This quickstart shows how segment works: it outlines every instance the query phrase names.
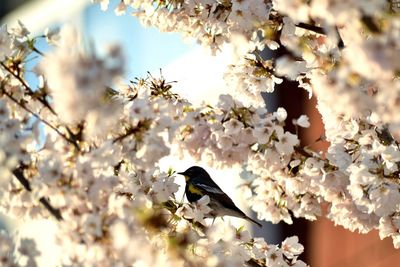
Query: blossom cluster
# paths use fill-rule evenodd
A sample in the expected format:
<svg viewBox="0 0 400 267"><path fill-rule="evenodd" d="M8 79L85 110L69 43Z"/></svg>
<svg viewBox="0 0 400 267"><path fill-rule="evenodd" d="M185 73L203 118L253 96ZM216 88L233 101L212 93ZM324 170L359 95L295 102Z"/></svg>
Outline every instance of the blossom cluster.
<svg viewBox="0 0 400 267"><path fill-rule="evenodd" d="M262 149L268 144L274 149L277 155L283 155L293 152L295 146L300 143L296 135L284 130L283 123L287 116L286 112L282 107L273 113L268 113L265 108L260 108L246 107L240 102L235 100L229 95L221 95L219 103L215 108L209 106L205 109L199 109L187 112L184 123L187 125L181 129L181 139L178 144L184 147L183 151L188 151L192 157L206 162L211 165L231 166L237 164L242 165L246 163L251 155Z"/></svg>
<svg viewBox="0 0 400 267"><path fill-rule="evenodd" d="M292 136L281 139L279 135L286 134L274 120L271 113L260 121L256 118L261 115L236 103L227 108L219 106L217 110L202 110L200 116L192 116L191 123L198 123L199 127L190 126L184 129L180 146L188 146L188 151L193 155L217 166L231 165L237 163L243 164L255 177L244 184L243 191L249 198L260 219L291 222L291 214L312 219L321 214L321 203L329 203L328 218L352 231L357 230L364 233L379 228L381 237L393 236L395 247L399 247L398 237L399 189L399 148L397 140L399 136L399 121L398 110L399 88L398 71L400 62L398 2L377 0L364 3L357 1L294 1L278 0L257 2L233 1L167 1L156 4L152 1L121 1L126 6L131 5L137 9L136 14L144 24L157 26L164 31L178 31L197 40L214 51L222 48L226 42L236 47L237 56L227 70L225 78L232 89L232 94L243 101L245 105L262 106L261 92L270 92L274 90L274 84L282 82L282 78L298 81L298 86L317 96L319 110L324 120L326 140L331 143L326 155L302 149ZM266 60L258 53L266 47L272 50L283 46L286 51L283 56ZM266 126L264 140L260 140L253 134ZM235 23L235 15L245 14L246 22ZM264 16L254 16L253 9L263 10ZM237 110L249 112L238 119ZM210 30L211 35L204 34L204 30ZM269 117L271 121L267 125L263 124Z"/></svg>
<svg viewBox="0 0 400 267"><path fill-rule="evenodd" d="M271 8L271 3L260 0L251 1L216 1L212 0L200 1L168 1L155 3L154 1L141 0L139 1L121 1L121 4L116 8L118 13L130 6L135 9L134 15L138 17L143 24L149 26L156 26L162 31L170 32L174 31L182 33L185 38L195 39L196 41L204 46L209 47L215 52L219 50L224 43L228 43L231 38L245 39L244 45L252 46L250 41L256 28L262 28L268 21L269 15ZM237 47L238 49L246 51L243 47ZM109 1L97 1L105 3Z"/></svg>
<svg viewBox="0 0 400 267"><path fill-rule="evenodd" d="M265 103L262 97L261 93L272 93L275 88L275 84L282 84L283 79L276 76L272 60L265 60L259 56L257 57L252 54L248 54L247 56L241 59L236 63L229 66L224 76L227 85L236 89L232 95L238 97L245 104L264 107Z"/></svg>
<svg viewBox="0 0 400 267"><path fill-rule="evenodd" d="M259 266L306 266L298 257L304 250L295 237L287 239L281 246L269 245L262 239L255 239L244 229L218 223L208 226L204 219L210 210L207 197L193 205L181 203L174 198L178 188L173 169L163 173L158 166L159 159L172 153L170 149L181 142L189 149L190 142L183 137L195 118L203 115L203 111L197 110L188 102L171 91L172 86L163 77L138 79L128 85L111 87L112 80L122 74L123 66L117 65L122 62L118 52L102 58L93 53L89 56L80 50L77 33L69 28L60 31L60 36L52 35L51 43L55 47L46 56L35 50L35 38L31 39L28 31L18 40L27 44L21 48L25 54L38 53L45 58L37 71L43 82L36 88L31 88L24 78L22 73L26 70L23 63L16 65L17 58L11 53L5 57L1 64L4 77L1 89L1 132L5 142L16 144L2 147L10 162L1 166L10 174L4 177L0 191L2 196L0 204L2 211L12 218L53 218L57 220L56 243L63 251L58 261L62 265L94 266L100 262L106 266L124 266L134 264L138 266L204 266L205 262L210 266L255 264ZM255 109L237 108L243 114L235 118L231 105L235 102L227 96L218 109L223 108L230 113L225 119L226 138L238 138L238 133L235 124L250 112L256 113ZM21 256L14 264L34 266L38 253L32 240L19 249ZM1 252L12 257L13 239L7 239ZM6 37L12 39L17 38L14 33L6 31ZM272 119L285 117L284 112L278 112ZM110 122L93 121L92 115ZM220 147L212 152L217 154L223 151ZM205 123L213 116L210 111ZM15 49L10 41L6 46Z"/></svg>
<svg viewBox="0 0 400 267"><path fill-rule="evenodd" d="M377 229L381 238L392 237L395 248L400 247L400 163L398 102L399 96L399 21L393 2L374 0L366 4L358 1L294 1L280 0L266 1L232 0L168 1L122 0L116 10L119 15L132 6L136 16L146 25L155 25L163 31L178 31L216 52L231 43L236 54L224 77L232 89L232 94L220 96L219 104L195 107L175 93L172 85L161 76L137 79L126 85L119 85L118 81L124 74L124 59L122 51L116 46L110 47L109 53L102 58L93 51L83 51L78 33L69 27L59 31L47 30L44 36L32 37L22 22L12 31L3 25L0 30L0 175L0 209L8 215L20 218L53 218L57 220L56 244L64 249L59 262L63 265L95 266L100 262L107 266L170 266L242 266L248 264L258 266L306 266L298 257L304 250L296 237L286 239L280 246L268 244L262 239L254 238L244 229L218 223L210 225L204 219L209 211L207 196L193 204L180 203L174 196L179 187L175 180L174 170L161 170L158 162L167 155L190 156L197 160L219 168L242 166L248 175L240 189L259 219L292 223L292 216L314 220L322 215L322 207L328 203L327 218L352 231L368 232ZM270 92L284 79L297 80L298 86L316 95L325 130L325 139L331 143L326 153L317 152L301 146L297 135L286 130L287 113L282 107L270 113L262 104L261 92ZM42 81L37 88L31 88L24 77L28 56L34 53L43 59L34 71ZM21 259L17 264L34 266L38 254L32 241L24 241L20 249ZM16 249L11 239L1 234L1 253L6 261L15 262L10 253ZM259 52L267 47L271 50L284 47L286 51L282 57L265 59ZM46 38L53 50L45 55L35 47L36 38ZM303 115L294 121L296 127L310 127L307 116ZM107 0L96 0L105 8L109 5Z"/></svg>
<svg viewBox="0 0 400 267"><path fill-rule="evenodd" d="M30 267L34 267L38 266L36 259L41 253L37 250L35 242L31 239L27 239L25 238L20 240L18 245L14 239L5 232L0 230L0 257L2 266L8 267L19 266Z"/></svg>

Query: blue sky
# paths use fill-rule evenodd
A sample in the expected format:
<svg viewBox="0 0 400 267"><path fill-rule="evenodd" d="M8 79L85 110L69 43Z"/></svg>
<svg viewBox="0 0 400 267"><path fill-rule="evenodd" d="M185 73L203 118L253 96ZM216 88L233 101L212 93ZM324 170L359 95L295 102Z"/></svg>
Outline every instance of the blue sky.
<svg viewBox="0 0 400 267"><path fill-rule="evenodd" d="M117 43L121 45L125 54L127 62L125 80L132 80L136 77L145 77L148 71L158 74L160 68L167 66L190 51L197 46L193 44L187 44L183 42L181 36L177 33L164 33L153 27L145 28L139 23L138 19L130 14L132 10L128 11L126 15L116 16L113 9L118 1L112 0L109 8L106 12L101 10L99 5L88 5L78 16L82 23L82 29L81 30L84 34L84 40L86 44L90 44L90 47L94 48L96 53L103 54L108 45ZM32 88L37 88L37 82L36 74L27 72L25 76ZM44 39L38 39L36 46L39 50L46 53L49 48ZM37 63L40 58L33 54L27 64L27 69L32 69ZM60 26L60 23L55 25L47 25L50 27ZM72 21L78 18L71 18Z"/></svg>
<svg viewBox="0 0 400 267"><path fill-rule="evenodd" d="M128 13L122 16L115 16L113 9L114 5L110 3L110 8L105 12L101 10L99 5L93 5L88 7L84 12L84 24L86 36L88 40L92 40L96 48L100 52L107 44L114 43L118 43L122 45L128 62L127 74L127 78L131 79L137 76L145 76L147 71L158 71L159 68L171 63L176 59L189 51L194 46L183 43L182 39L178 33L163 33L153 27L149 28L144 28L139 22L137 18Z"/></svg>

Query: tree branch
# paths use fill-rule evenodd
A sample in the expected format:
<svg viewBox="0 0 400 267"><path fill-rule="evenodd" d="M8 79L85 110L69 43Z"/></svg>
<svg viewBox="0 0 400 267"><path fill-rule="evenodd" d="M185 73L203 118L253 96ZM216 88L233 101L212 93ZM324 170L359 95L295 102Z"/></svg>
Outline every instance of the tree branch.
<svg viewBox="0 0 400 267"><path fill-rule="evenodd" d="M149 119L145 119L138 122L137 126L134 127L127 130L126 133L123 134L117 137L113 140L113 143L120 142L126 138L131 135L135 135L135 134L139 133L144 130L148 130L150 126L149 123L152 121Z"/></svg>
<svg viewBox="0 0 400 267"><path fill-rule="evenodd" d="M295 25L296 27L311 31L312 31L319 34L327 35L327 31L323 28L318 26L313 25L300 22L301 23L299 23ZM335 30L338 37L338 42L337 44L340 50L344 48L344 43L341 37L337 27L335 25Z"/></svg>
<svg viewBox="0 0 400 267"><path fill-rule="evenodd" d="M46 55L35 47L34 46L31 48L32 50L33 51L40 55L40 56L44 56Z"/></svg>
<svg viewBox="0 0 400 267"><path fill-rule="evenodd" d="M321 34L326 35L326 31L321 27L313 25L300 22L301 23L299 23L294 26L301 28L311 31Z"/></svg>
<svg viewBox="0 0 400 267"><path fill-rule="evenodd" d="M55 217L58 221L62 221L63 219L60 210L53 207L46 198L42 197L39 200L39 201L50 213L53 217Z"/></svg>
<svg viewBox="0 0 400 267"><path fill-rule="evenodd" d="M77 142L69 138L58 130L55 126L52 125L48 122L42 118L37 114L31 110L27 107L26 107L24 103L22 103L16 99L10 94L3 89L5 88L0 88L2 93L8 97L11 100L27 112L31 114L33 116L38 119L46 125L50 127L52 129L65 140L69 143L73 145L79 152L79 146Z"/></svg>
<svg viewBox="0 0 400 267"><path fill-rule="evenodd" d="M20 76L16 74L7 66L2 62L0 62L0 65L4 68L14 77L19 81L28 92L28 94L32 96L36 94L35 93L29 86ZM57 114L45 98L44 96L40 97L35 97L43 106L49 109L52 114L57 116ZM68 126L64 125L64 126L71 136L74 136L71 134L72 132ZM76 142L72 142L77 149L79 150L79 146L77 146L76 140L69 138L71 141L75 141ZM34 50L35 52L43 55L40 51L35 48L33 48L33 52ZM45 123L43 119L42 121Z"/></svg>
<svg viewBox="0 0 400 267"><path fill-rule="evenodd" d="M19 167L15 168L12 172L15 177L23 186L28 192L32 192L32 189L30 183L25 177L23 173L23 167ZM50 213L55 218L60 221L63 220L60 210L53 207L46 198L42 197L38 200Z"/></svg>
<svg viewBox="0 0 400 267"><path fill-rule="evenodd" d="M30 95L34 95L35 94L34 92L29 86L20 76L20 75L15 74L13 70L11 69L6 65L2 62L0 62L0 65L15 78L18 80L29 93ZM50 112L54 114L54 115L58 115L56 113L50 105L46 100L45 98L36 97L36 99L40 102L47 108L51 111Z"/></svg>

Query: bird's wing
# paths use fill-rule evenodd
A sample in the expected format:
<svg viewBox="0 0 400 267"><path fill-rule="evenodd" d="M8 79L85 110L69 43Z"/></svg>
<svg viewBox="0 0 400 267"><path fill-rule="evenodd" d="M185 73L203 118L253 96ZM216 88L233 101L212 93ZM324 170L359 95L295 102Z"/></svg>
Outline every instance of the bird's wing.
<svg viewBox="0 0 400 267"><path fill-rule="evenodd" d="M226 195L225 194L218 186L212 186L202 183L198 183L197 181L196 186L198 187L205 193L210 193L222 195Z"/></svg>
<svg viewBox="0 0 400 267"><path fill-rule="evenodd" d="M201 190L203 194L207 195L212 199L219 202L219 205L229 210L234 211L235 214L226 214L229 215L239 217L246 219L256 224L260 227L262 227L262 225L256 221L247 216L246 214L237 207L229 196L222 191L222 190L213 180L209 179L206 183L198 181L195 182L196 187Z"/></svg>
<svg viewBox="0 0 400 267"><path fill-rule="evenodd" d="M196 187L197 187L204 192L203 193L207 195L212 199L216 200L224 207L232 210L237 212L242 216L247 217L234 203L230 197L226 194L217 186L212 186L202 183L196 183Z"/></svg>

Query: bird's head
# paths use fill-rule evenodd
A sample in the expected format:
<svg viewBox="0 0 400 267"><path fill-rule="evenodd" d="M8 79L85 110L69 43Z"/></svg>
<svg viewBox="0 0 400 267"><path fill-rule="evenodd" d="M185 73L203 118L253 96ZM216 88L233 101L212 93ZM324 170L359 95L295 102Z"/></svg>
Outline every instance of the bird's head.
<svg viewBox="0 0 400 267"><path fill-rule="evenodd" d="M208 177L208 173L202 168L198 166L193 166L182 172L178 172L178 174L183 175L185 178L186 182L193 178L200 176L204 176L204 175Z"/></svg>

